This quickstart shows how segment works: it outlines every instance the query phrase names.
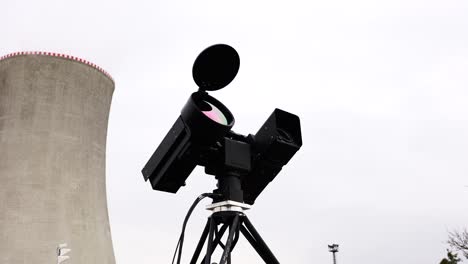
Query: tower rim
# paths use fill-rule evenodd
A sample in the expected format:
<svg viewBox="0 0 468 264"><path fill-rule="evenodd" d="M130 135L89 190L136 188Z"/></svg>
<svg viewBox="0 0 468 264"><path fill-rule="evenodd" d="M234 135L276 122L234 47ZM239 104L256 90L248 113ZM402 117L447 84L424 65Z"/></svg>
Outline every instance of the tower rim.
<svg viewBox="0 0 468 264"><path fill-rule="evenodd" d="M82 58L66 54L54 52L34 51L21 51L19 52L14 52L6 54L7 55L0 56L0 62L7 59L22 56L35 55L53 57L61 58L66 59L84 64L93 68L105 75L108 78L115 84L114 78L105 70L101 67L96 64Z"/></svg>

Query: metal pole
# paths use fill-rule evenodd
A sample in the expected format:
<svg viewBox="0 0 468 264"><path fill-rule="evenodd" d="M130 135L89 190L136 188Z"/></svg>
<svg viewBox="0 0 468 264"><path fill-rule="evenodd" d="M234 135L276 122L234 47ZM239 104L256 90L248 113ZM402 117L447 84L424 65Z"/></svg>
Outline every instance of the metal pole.
<svg viewBox="0 0 468 264"><path fill-rule="evenodd" d="M331 244L333 245L328 245L329 252L332 252L333 256L333 264L336 264L337 263L336 258L336 254L339 250L339 245L337 244Z"/></svg>

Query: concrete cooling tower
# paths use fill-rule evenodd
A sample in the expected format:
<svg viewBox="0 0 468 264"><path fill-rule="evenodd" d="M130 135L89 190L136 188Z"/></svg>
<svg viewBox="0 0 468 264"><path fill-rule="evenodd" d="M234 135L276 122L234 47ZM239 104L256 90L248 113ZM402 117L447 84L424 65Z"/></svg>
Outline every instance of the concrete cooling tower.
<svg viewBox="0 0 468 264"><path fill-rule="evenodd" d="M106 140L108 117L114 86L112 78L104 71L93 64L77 58L58 54L37 52L11 54L0 58L0 264L53 264L58 262L58 255L66 253L56 248L65 242L71 251L66 254L70 258L63 263L78 264L104 264L115 263L110 231L106 199L105 162Z"/></svg>

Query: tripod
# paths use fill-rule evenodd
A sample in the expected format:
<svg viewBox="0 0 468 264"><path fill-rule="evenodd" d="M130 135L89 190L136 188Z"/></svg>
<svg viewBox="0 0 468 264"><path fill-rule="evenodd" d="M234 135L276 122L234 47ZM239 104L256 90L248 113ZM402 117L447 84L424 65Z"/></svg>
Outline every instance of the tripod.
<svg viewBox="0 0 468 264"><path fill-rule="evenodd" d="M204 257L200 264L211 264L211 256L219 244L223 250L222 256L219 264L231 264L231 253L239 240L240 232L244 236L264 261L268 264L280 264L263 240L243 211L248 208L248 205L232 201L224 201L209 205L206 209L213 210L212 214L208 219L192 258L190 264L196 264L205 242L207 243L207 249ZM225 244L221 243L221 239L229 227L228 237Z"/></svg>

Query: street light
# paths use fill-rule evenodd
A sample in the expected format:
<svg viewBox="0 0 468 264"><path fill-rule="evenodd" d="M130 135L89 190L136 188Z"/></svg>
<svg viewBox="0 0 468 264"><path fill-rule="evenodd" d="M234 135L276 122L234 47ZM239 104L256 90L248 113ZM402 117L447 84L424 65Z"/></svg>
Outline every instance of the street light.
<svg viewBox="0 0 468 264"><path fill-rule="evenodd" d="M336 257L335 253L337 253L339 248L339 245L337 244L331 244L333 245L328 245L329 252L332 252L333 256L333 263L336 264Z"/></svg>

